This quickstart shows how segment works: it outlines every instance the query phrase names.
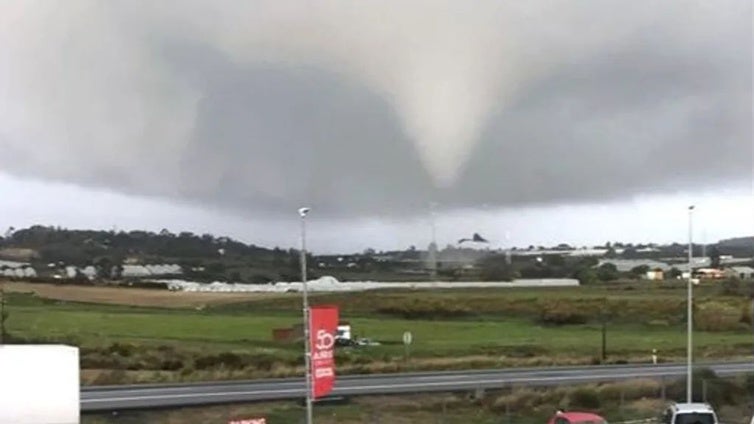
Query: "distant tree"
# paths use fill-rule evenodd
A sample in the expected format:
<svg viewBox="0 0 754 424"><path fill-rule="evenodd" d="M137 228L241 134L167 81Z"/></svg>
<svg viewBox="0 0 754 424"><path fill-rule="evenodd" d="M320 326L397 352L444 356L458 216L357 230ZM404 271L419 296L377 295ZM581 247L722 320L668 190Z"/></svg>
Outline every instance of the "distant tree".
<svg viewBox="0 0 754 424"><path fill-rule="evenodd" d="M597 277L602 281L611 281L615 280L619 278L619 274L617 268L614 264L610 263L606 263L602 265L597 269Z"/></svg>
<svg viewBox="0 0 754 424"><path fill-rule="evenodd" d="M550 267L542 265L529 265L521 268L520 273L522 278L549 278L553 277L553 271Z"/></svg>
<svg viewBox="0 0 754 424"><path fill-rule="evenodd" d="M639 278L646 275L647 273L650 269L650 267L646 265L640 265L631 269L631 273L633 277Z"/></svg>
<svg viewBox="0 0 754 424"><path fill-rule="evenodd" d="M224 273L226 268L225 264L224 264L220 262L212 262L214 263L207 264L205 268L207 272L215 274L220 274Z"/></svg>
<svg viewBox="0 0 754 424"><path fill-rule="evenodd" d="M578 260L575 265L578 268L592 268L598 265L599 261L596 257L592 257L588 256Z"/></svg>
<svg viewBox="0 0 754 424"><path fill-rule="evenodd" d="M637 250L635 248L631 247L626 247L622 253L622 256L626 258L636 258L638 254Z"/></svg>
<svg viewBox="0 0 754 424"><path fill-rule="evenodd" d="M110 258L106 257L102 257L93 262L97 270L97 274L99 278L107 279L112 278L112 271L114 264Z"/></svg>
<svg viewBox="0 0 754 424"><path fill-rule="evenodd" d="M714 244L711 248L710 246L709 252L710 266L713 268L720 268L721 264L721 260L719 248L715 245Z"/></svg>
<svg viewBox="0 0 754 424"><path fill-rule="evenodd" d="M565 260L563 256L561 255L548 255L546 256L545 257L545 263L549 266L561 266L565 265Z"/></svg>
<svg viewBox="0 0 754 424"><path fill-rule="evenodd" d="M672 267L668 272L668 277L674 279L675 279L682 276L682 272L677 268L676 267Z"/></svg>
<svg viewBox="0 0 754 424"><path fill-rule="evenodd" d="M480 276L482 281L512 281L516 276L514 269L503 261L498 263L488 263L481 269Z"/></svg>
<svg viewBox="0 0 754 424"><path fill-rule="evenodd" d="M300 255L298 252L292 251L293 252L289 252L288 259L288 269L291 270L296 270L301 267Z"/></svg>
<svg viewBox="0 0 754 424"><path fill-rule="evenodd" d="M250 283L255 284L266 284L272 282L271 278L265 275L259 274L253 274L249 279Z"/></svg>
<svg viewBox="0 0 754 424"><path fill-rule="evenodd" d="M588 267L584 267L577 271L574 276L578 279L581 285L591 285L597 283L599 279L594 269Z"/></svg>

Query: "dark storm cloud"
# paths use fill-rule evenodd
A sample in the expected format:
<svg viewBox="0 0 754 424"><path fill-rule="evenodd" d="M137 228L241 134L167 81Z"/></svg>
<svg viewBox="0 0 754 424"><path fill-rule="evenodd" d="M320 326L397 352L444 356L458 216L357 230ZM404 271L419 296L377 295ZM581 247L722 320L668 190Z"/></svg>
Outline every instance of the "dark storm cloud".
<svg viewBox="0 0 754 424"><path fill-rule="evenodd" d="M272 214L308 203L329 216L406 215L425 209L430 201L439 201L445 208L606 200L641 194L752 183L751 93L751 5L734 0L709 6L681 2L584 2L545 2L529 8L500 2L458 3L409 2L408 8L371 6L356 10L347 3L323 2L306 11L283 3L195 2L140 8L83 2L66 9L47 4L7 6L0 21L0 101L3 111L0 121L0 165L4 171L28 177L63 181L259 214Z"/></svg>

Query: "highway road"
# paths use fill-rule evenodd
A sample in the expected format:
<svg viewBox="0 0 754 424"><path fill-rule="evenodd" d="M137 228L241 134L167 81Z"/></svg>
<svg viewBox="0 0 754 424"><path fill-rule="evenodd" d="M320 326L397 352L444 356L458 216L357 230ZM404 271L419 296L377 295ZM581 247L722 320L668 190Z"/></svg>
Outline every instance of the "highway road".
<svg viewBox="0 0 754 424"><path fill-rule="evenodd" d="M684 364L661 364L657 365L621 365L601 366L501 369L343 376L338 378L333 395L338 396L412 393L502 388L514 386L545 386L644 378L680 377L685 375L686 369ZM143 409L303 398L305 392L303 378L177 384L169 385L139 385L82 387L80 400L82 412L109 411L131 409ZM754 361L698 364L696 366L710 368L722 376L754 372Z"/></svg>

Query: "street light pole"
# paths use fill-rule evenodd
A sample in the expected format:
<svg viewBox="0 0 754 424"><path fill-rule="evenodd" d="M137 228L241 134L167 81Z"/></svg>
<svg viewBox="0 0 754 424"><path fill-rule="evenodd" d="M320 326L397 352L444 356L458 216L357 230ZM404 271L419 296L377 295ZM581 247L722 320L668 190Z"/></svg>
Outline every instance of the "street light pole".
<svg viewBox="0 0 754 424"><path fill-rule="evenodd" d="M693 284L692 280L693 274L693 215L694 205L688 206L688 237L689 241L688 248L688 258L689 272L687 286L687 389L687 403L693 402L692 381L692 375L693 371L692 364L692 340L693 318L693 307L692 303L693 297Z"/></svg>
<svg viewBox="0 0 754 424"><path fill-rule="evenodd" d="M301 240L300 257L302 286L303 322L305 353L306 405L306 424L312 424L313 420L312 389L311 374L311 356L309 339L310 337L310 321L308 299L307 272L306 257L306 217L311 208L304 207L297 210L301 219Z"/></svg>
<svg viewBox="0 0 754 424"><path fill-rule="evenodd" d="M438 262L437 258L438 250L436 240L436 214L435 210L436 206L436 203L432 202L430 204L430 213L431 235L431 239L430 250L428 253L430 264L430 276L433 281L437 279L437 266Z"/></svg>

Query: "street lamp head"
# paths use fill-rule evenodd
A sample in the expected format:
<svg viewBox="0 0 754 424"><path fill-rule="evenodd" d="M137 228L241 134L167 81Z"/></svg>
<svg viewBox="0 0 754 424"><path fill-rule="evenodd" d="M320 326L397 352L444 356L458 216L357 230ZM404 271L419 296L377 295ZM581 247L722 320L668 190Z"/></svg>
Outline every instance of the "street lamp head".
<svg viewBox="0 0 754 424"><path fill-rule="evenodd" d="M303 208L299 208L298 211L299 215L303 218L304 217L309 213L311 209L308 207L301 207Z"/></svg>
<svg viewBox="0 0 754 424"><path fill-rule="evenodd" d="M695 205L690 205L688 208L690 211L695 209Z"/></svg>

